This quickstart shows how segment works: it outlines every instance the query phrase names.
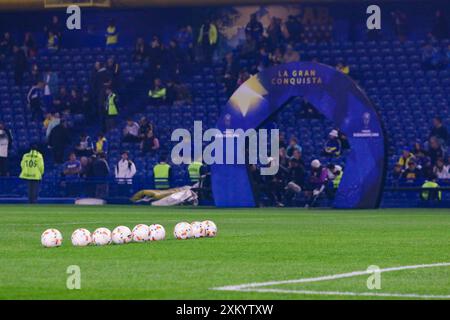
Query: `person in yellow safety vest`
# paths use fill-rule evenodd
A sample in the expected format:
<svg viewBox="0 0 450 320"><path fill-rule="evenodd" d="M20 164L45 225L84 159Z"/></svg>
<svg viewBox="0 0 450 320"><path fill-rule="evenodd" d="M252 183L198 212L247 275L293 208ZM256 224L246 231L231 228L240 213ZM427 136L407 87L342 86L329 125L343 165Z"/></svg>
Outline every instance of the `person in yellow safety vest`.
<svg viewBox="0 0 450 320"><path fill-rule="evenodd" d="M421 198L424 200L439 200L439 202L442 198L442 193L441 191L427 190L423 190L421 194ZM438 188L440 187L438 183L436 182L436 178L435 176L430 179L431 180L426 180L422 186L422 188Z"/></svg>
<svg viewBox="0 0 450 320"><path fill-rule="evenodd" d="M207 62L212 60L213 53L218 40L218 32L217 28L213 22L206 20L204 24L201 25L197 42L202 47L204 56Z"/></svg>
<svg viewBox="0 0 450 320"><path fill-rule="evenodd" d="M107 94L106 102L105 106L106 110L105 131L109 131L111 129L115 126L115 120L119 113L118 100L117 96L112 90L109 86L106 90L106 96Z"/></svg>
<svg viewBox="0 0 450 320"><path fill-rule="evenodd" d="M203 165L202 163L198 161L193 161L195 162L190 163L188 167L188 172L191 183L194 184L200 181L201 171Z"/></svg>
<svg viewBox="0 0 450 320"><path fill-rule="evenodd" d="M149 90L148 95L153 105L162 105L166 99L167 95L167 91L166 87L163 86L161 79L157 78L154 81L154 83L153 88Z"/></svg>
<svg viewBox="0 0 450 320"><path fill-rule="evenodd" d="M113 46L117 45L118 41L118 35L117 28L114 21L115 20L111 20L108 25L105 36L106 38L106 46Z"/></svg>
<svg viewBox="0 0 450 320"><path fill-rule="evenodd" d="M20 179L26 180L28 184L28 197L29 203L35 204L37 201L39 190L39 185L41 180L44 173L44 162L42 154L39 152L36 144L31 144L29 152L23 155L21 162L21 168Z"/></svg>
<svg viewBox="0 0 450 320"><path fill-rule="evenodd" d="M167 156L162 156L161 155L160 160L158 164L154 166L153 171L154 175L154 179L155 189L166 189L170 188L171 168L171 167L168 163Z"/></svg>
<svg viewBox="0 0 450 320"><path fill-rule="evenodd" d="M99 133L98 136L98 138L95 144L95 152L96 154L100 154L102 153L107 154L108 150L108 142L103 133Z"/></svg>

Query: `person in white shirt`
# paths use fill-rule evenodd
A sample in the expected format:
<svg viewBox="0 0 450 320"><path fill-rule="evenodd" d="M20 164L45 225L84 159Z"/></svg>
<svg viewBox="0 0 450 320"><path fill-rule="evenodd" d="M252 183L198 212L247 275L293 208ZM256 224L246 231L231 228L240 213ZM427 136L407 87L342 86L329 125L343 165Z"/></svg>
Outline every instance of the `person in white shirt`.
<svg viewBox="0 0 450 320"><path fill-rule="evenodd" d="M128 151L123 151L125 152L122 152L121 158L115 167L115 177L117 180L118 184L123 185L131 185L133 176L136 174L136 167L134 163L129 158Z"/></svg>
<svg viewBox="0 0 450 320"><path fill-rule="evenodd" d="M140 140L139 135L139 131L140 127L138 123L133 121L132 119L128 119L127 121L127 125L125 127L123 131L124 136L123 141L126 142L139 142Z"/></svg>
<svg viewBox="0 0 450 320"><path fill-rule="evenodd" d="M440 158L438 158L436 162L436 164L433 169L433 173L438 177L436 178L444 180L450 179L450 165L445 165L444 159Z"/></svg>

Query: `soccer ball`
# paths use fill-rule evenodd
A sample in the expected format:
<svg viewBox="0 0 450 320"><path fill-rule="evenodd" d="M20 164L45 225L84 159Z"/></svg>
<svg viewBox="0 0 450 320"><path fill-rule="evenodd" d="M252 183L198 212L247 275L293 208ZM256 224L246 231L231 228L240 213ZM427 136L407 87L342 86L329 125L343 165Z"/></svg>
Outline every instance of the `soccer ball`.
<svg viewBox="0 0 450 320"><path fill-rule="evenodd" d="M86 229L82 228L78 229L77 229L72 233L71 240L73 246L85 246L89 245L92 241L91 233Z"/></svg>
<svg viewBox="0 0 450 320"><path fill-rule="evenodd" d="M135 242L144 242L149 240L150 234L150 227L145 224L139 224L135 226L132 231L132 240Z"/></svg>
<svg viewBox="0 0 450 320"><path fill-rule="evenodd" d="M56 229L47 229L42 233L41 238L41 244L45 247L57 247L61 246L63 239L61 232Z"/></svg>
<svg viewBox="0 0 450 320"><path fill-rule="evenodd" d="M177 224L174 229L174 235L176 239L187 239L192 237L192 228L190 224L186 222L181 222Z"/></svg>
<svg viewBox="0 0 450 320"><path fill-rule="evenodd" d="M215 237L217 233L217 227L214 222L207 220L206 220L201 223L204 225L206 237Z"/></svg>
<svg viewBox="0 0 450 320"><path fill-rule="evenodd" d="M163 226L159 224L153 224L149 226L150 231L150 235L149 239L152 241L157 241L164 240L165 238L165 230Z"/></svg>
<svg viewBox="0 0 450 320"><path fill-rule="evenodd" d="M124 244L129 243L132 239L132 233L130 229L128 227L124 226L117 226L112 232L111 238L113 243L118 244Z"/></svg>
<svg viewBox="0 0 450 320"><path fill-rule="evenodd" d="M205 231L206 231L204 226L202 222L195 221L191 223L193 237L198 238L205 237L206 233Z"/></svg>
<svg viewBox="0 0 450 320"><path fill-rule="evenodd" d="M99 228L95 230L92 235L92 240L93 244L100 246L102 245L106 245L111 243L111 233L109 229L105 228Z"/></svg>

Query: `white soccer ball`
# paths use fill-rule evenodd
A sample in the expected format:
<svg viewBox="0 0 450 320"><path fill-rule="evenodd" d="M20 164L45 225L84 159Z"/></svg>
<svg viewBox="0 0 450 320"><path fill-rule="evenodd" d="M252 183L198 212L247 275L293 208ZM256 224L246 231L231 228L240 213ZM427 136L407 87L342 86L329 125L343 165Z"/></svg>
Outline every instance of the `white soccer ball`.
<svg viewBox="0 0 450 320"><path fill-rule="evenodd" d="M42 233L41 238L41 244L45 247L57 247L61 246L63 239L62 235L60 231L56 229L47 229Z"/></svg>
<svg viewBox="0 0 450 320"><path fill-rule="evenodd" d="M124 226L118 226L113 230L111 235L111 239L114 244L124 244L129 243L132 239L132 233L130 229L128 227Z"/></svg>
<svg viewBox="0 0 450 320"><path fill-rule="evenodd" d="M135 226L132 231L132 240L135 242L144 242L149 240L150 236L150 229L148 225L144 224L139 224Z"/></svg>
<svg viewBox="0 0 450 320"><path fill-rule="evenodd" d="M157 241L164 240L165 238L165 230L163 226L159 224L153 224L149 226L150 231L150 235L149 239L152 241Z"/></svg>
<svg viewBox="0 0 450 320"><path fill-rule="evenodd" d="M85 246L89 245L92 241L91 233L86 229L82 228L78 229L77 229L72 233L71 240L73 246Z"/></svg>
<svg viewBox="0 0 450 320"><path fill-rule="evenodd" d="M202 222L204 226L205 230L206 237L215 237L217 234L217 227L215 223L209 220L206 220Z"/></svg>
<svg viewBox="0 0 450 320"><path fill-rule="evenodd" d="M174 237L177 239L187 239L192 237L192 228L190 224L186 222L181 222L177 224L174 229Z"/></svg>
<svg viewBox="0 0 450 320"><path fill-rule="evenodd" d="M191 223L193 237L198 238L205 237L206 235L206 231L204 226L202 222L195 221Z"/></svg>
<svg viewBox="0 0 450 320"><path fill-rule="evenodd" d="M95 230L92 235L92 243L99 246L104 245L110 244L111 242L111 233L109 229L105 228L102 227Z"/></svg>

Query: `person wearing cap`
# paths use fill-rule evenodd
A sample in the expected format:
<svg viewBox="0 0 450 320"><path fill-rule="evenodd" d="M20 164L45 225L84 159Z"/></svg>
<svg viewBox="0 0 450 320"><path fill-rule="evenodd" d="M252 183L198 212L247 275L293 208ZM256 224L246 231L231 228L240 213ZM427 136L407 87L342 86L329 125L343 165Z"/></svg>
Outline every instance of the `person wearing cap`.
<svg viewBox="0 0 450 320"><path fill-rule="evenodd" d="M410 159L408 162L408 168L403 171L402 176L402 182L403 182L409 185L412 184L417 184L422 177L422 173L420 169L418 168L416 163L414 159Z"/></svg>
<svg viewBox="0 0 450 320"><path fill-rule="evenodd" d="M310 206L317 197L323 192L328 181L328 169L322 166L321 162L317 158L311 162L310 176L309 175L306 187L305 194L307 201L306 206Z"/></svg>
<svg viewBox="0 0 450 320"><path fill-rule="evenodd" d="M407 169L410 161L411 160L415 158L414 155L409 148L404 148L400 157L397 163L398 164L404 169Z"/></svg>
<svg viewBox="0 0 450 320"><path fill-rule="evenodd" d="M325 155L331 156L334 157L339 157L341 153L341 149L342 147L341 142L339 139L339 135L338 130L334 129L330 131L329 136L326 142L324 147L324 151Z"/></svg>
<svg viewBox="0 0 450 320"><path fill-rule="evenodd" d="M27 181L28 187L28 199L31 204L37 203L40 182L44 173L44 160L42 154L38 150L37 144L33 143L30 147L30 151L23 155L21 162L21 172L19 178Z"/></svg>

